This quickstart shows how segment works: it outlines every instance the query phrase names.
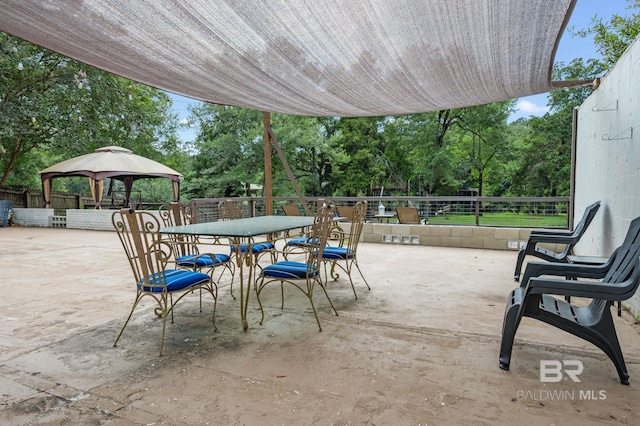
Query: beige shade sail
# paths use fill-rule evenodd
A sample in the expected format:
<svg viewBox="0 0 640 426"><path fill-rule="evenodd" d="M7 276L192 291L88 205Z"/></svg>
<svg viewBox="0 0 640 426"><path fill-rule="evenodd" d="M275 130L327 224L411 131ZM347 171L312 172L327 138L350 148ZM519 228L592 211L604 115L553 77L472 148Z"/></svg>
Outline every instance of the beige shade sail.
<svg viewBox="0 0 640 426"><path fill-rule="evenodd" d="M573 82L551 82L551 71L557 46L576 0L233 0L159 0L135 1L3 0L0 16L0 30L105 70L164 90L209 102L275 112L314 116L373 116L421 112L483 104L548 92Z"/></svg>
<svg viewBox="0 0 640 426"><path fill-rule="evenodd" d="M40 171L46 208L51 208L51 197L52 179L59 177L76 176L85 176L89 178L92 195L96 208L100 208L104 183L103 179L110 178L123 181L125 186L125 203L129 204L134 180L143 178L166 178L171 180L173 184L173 201L179 201L179 191L182 175L176 171L162 164L147 158L133 154L129 149L115 146L98 148L95 152L66 160Z"/></svg>

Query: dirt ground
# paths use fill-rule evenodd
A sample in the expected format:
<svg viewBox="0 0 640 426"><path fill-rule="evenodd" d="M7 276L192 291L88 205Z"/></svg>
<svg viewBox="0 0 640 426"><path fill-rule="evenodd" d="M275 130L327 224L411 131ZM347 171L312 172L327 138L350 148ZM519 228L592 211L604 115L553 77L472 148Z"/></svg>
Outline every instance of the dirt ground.
<svg viewBox="0 0 640 426"><path fill-rule="evenodd" d="M640 338L638 325L628 312L615 320L630 376L631 386L621 385L612 362L594 346L536 321L524 319L516 337L511 372L498 369L498 357L505 300L514 283L515 252L374 244L360 245L359 261L372 289L368 291L356 273L357 301L344 277L328 286L340 316L334 316L320 291L315 298L324 331L319 332L306 298L294 288L286 289L286 307L281 311L278 285L264 291L266 318L262 326L255 296L249 301L249 331L242 332L238 302L231 298L227 281L221 282L216 331L211 327L211 300L205 297L201 313L197 294L189 295L177 306L174 324L168 324L163 356L159 358L160 324L150 303L138 308L117 347L112 345L131 308L135 293L131 272L114 232L22 227L0 229L0 425L48 424L123 425L544 425L640 424ZM585 366L579 382L540 383L540 360L580 360Z"/></svg>

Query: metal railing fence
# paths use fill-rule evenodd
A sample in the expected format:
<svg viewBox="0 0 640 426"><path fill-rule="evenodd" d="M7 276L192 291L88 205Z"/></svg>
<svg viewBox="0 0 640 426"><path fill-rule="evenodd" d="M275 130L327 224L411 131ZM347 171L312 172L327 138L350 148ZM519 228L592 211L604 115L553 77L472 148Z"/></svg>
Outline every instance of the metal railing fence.
<svg viewBox="0 0 640 426"><path fill-rule="evenodd" d="M395 207L415 207L424 223L436 225L488 226L530 228L539 227L565 229L569 228L571 211L569 197L447 197L334 197L324 199L339 205L352 205L361 200L368 200L367 221L396 223ZM196 222L214 221L219 219L218 203L226 198L191 199L191 202ZM265 199L261 197L237 197L233 199L242 203L245 217L266 215ZM281 206L287 204L297 205L305 215L303 205L297 197L273 197L273 215L283 215ZM304 197L303 202L313 206L319 197ZM381 213L380 205L384 206L384 216Z"/></svg>
<svg viewBox="0 0 640 426"><path fill-rule="evenodd" d="M493 226L527 228L547 228L568 229L571 225L570 197L460 197L456 196L446 197L388 196L372 197L335 197L326 199L338 205L352 205L361 200L368 200L367 221L396 223L394 215L396 207L415 207L424 222L434 225ZM42 191L7 189L0 189L0 198L12 201L14 207L39 208L43 206ZM94 203L89 196L77 194L52 194L52 205L58 214L64 214L65 209L92 208ZM218 219L218 202L227 198L202 198L191 200L197 222L214 221ZM247 217L266 215L265 197L234 197L242 203ZM298 205L304 213L300 200L296 197L272 197L272 209L275 215L283 215L281 206L287 204ZM158 204L142 202L136 208L149 209L158 209ZM304 197L302 201L313 206L319 197ZM110 199L103 199L103 208L109 208ZM381 217L379 208L382 203L385 215Z"/></svg>

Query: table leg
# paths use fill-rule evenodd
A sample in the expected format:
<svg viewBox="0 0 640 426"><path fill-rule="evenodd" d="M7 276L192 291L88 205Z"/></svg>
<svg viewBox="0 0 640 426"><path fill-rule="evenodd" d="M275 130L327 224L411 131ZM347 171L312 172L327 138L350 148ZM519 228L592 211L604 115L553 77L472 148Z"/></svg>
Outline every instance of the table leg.
<svg viewBox="0 0 640 426"><path fill-rule="evenodd" d="M239 268L240 296L240 314L243 331L247 331L248 327L247 315L248 309L249 296L251 289L251 284L254 278L254 270L252 250L250 241L248 241L244 251L241 249L242 239L237 239L234 243L236 246L236 262ZM246 270L247 279L245 280L245 268ZM245 282L246 280L247 286L245 290Z"/></svg>

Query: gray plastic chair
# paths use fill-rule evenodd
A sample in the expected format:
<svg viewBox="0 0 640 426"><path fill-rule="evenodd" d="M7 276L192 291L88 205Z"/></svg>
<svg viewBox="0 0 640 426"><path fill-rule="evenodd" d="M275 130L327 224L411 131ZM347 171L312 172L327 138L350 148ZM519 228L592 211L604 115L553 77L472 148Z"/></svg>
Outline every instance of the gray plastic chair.
<svg viewBox="0 0 640 426"><path fill-rule="evenodd" d="M0 221L2 222L2 226L5 227L9 226L10 218L13 213L12 202L8 200L0 200Z"/></svg>
<svg viewBox="0 0 640 426"><path fill-rule="evenodd" d="M536 230L531 232L529 238L525 247L520 249L517 259L514 275L515 282L519 280L523 262L527 255L532 255L547 261L556 262L568 263L568 257L571 253L574 247L580 240L596 214L600 207L601 201L597 201L586 208L581 220L576 226L573 231L554 231ZM564 244L565 246L561 252L556 252L537 245L541 243L558 244Z"/></svg>
<svg viewBox="0 0 640 426"><path fill-rule="evenodd" d="M628 300L636 293L640 279L640 218L636 218L631 224L624 242L612 255L606 263L601 265L583 265L552 263L529 263L524 274L522 285L511 292L508 297L505 312L499 361L500 369L509 370L514 338L522 317L528 317L542 321L590 342L602 350L613 361L622 384L629 384L629 377L611 313L611 305L616 301ZM593 299L587 306L578 306L554 296L579 297ZM541 277L541 275L552 275L560 278Z"/></svg>

